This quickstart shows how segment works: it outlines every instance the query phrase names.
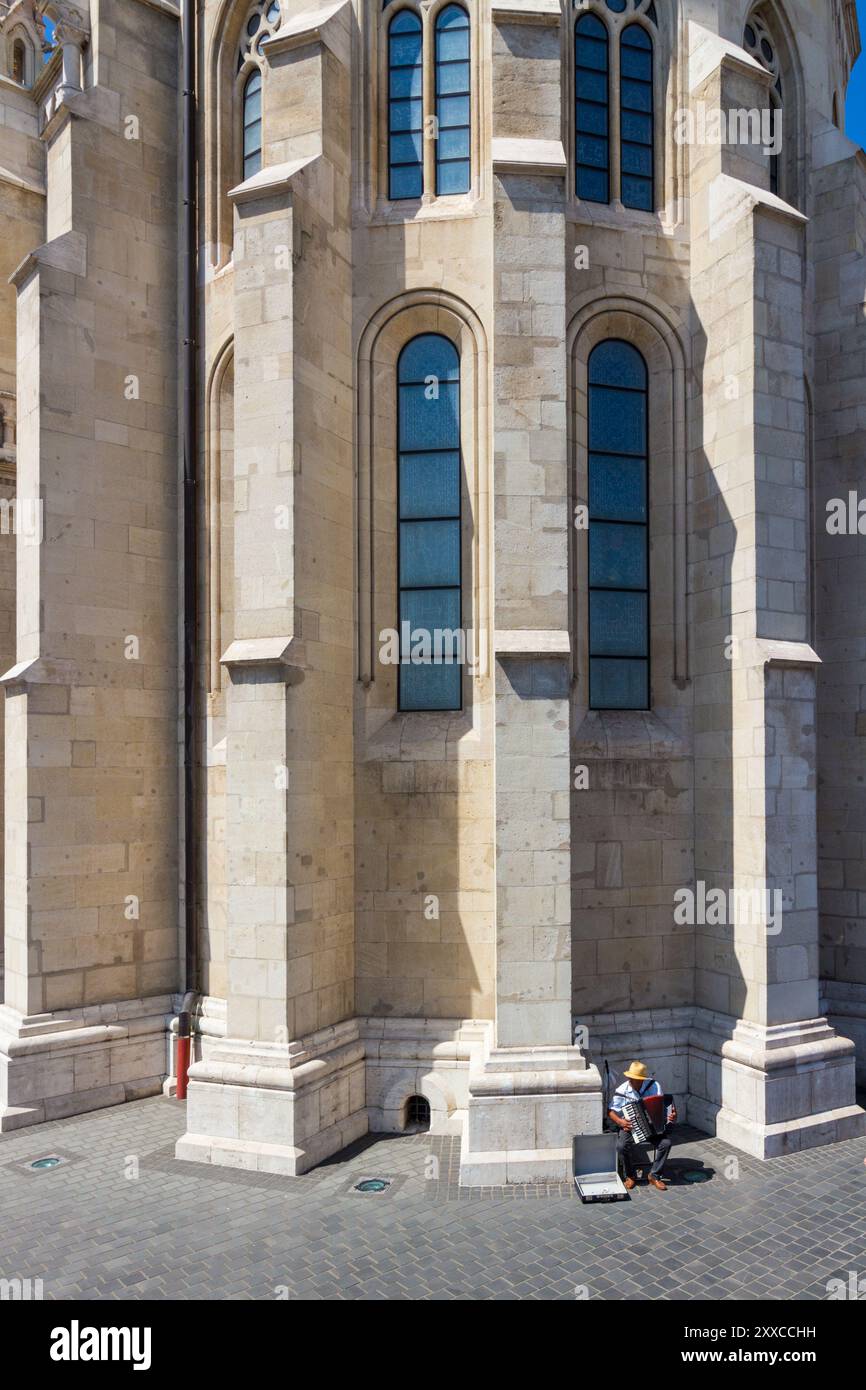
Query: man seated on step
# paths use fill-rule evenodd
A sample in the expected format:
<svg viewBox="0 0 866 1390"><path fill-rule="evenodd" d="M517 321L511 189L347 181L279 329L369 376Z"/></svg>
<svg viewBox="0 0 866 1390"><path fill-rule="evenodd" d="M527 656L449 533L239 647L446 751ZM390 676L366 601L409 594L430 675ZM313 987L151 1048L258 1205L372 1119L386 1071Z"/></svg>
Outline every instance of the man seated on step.
<svg viewBox="0 0 866 1390"><path fill-rule="evenodd" d="M623 1074L626 1079L616 1090L612 1099L609 1117L620 1129L617 1144L617 1153L621 1156L625 1173L625 1187L630 1190L635 1187L636 1147L631 1132L631 1124L624 1114L626 1103L640 1101L652 1096L660 1096L664 1094L659 1084L649 1073L644 1063L635 1060ZM667 1191L667 1185L662 1179L662 1172L673 1143L666 1133L658 1141L655 1158L647 1178L648 1184L660 1191ZM676 1106L669 1106L667 1123L675 1123L677 1118Z"/></svg>

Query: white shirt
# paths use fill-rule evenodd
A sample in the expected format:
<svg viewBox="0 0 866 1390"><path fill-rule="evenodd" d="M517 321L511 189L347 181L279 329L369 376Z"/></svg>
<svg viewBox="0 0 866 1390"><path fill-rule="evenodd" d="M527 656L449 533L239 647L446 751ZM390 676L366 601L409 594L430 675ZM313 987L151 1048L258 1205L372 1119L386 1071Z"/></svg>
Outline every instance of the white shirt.
<svg viewBox="0 0 866 1390"><path fill-rule="evenodd" d="M629 1080L624 1081L616 1090L612 1098L610 1108L618 1115L622 1115L625 1102L635 1102L651 1096L659 1096L663 1094L660 1084L655 1079L648 1079L640 1084L640 1088L636 1090Z"/></svg>

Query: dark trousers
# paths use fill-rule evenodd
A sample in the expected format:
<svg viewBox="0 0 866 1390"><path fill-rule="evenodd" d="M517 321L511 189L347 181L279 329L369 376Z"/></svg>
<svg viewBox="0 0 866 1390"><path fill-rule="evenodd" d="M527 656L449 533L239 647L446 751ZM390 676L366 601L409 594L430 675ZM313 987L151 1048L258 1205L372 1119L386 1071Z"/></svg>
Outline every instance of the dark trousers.
<svg viewBox="0 0 866 1390"><path fill-rule="evenodd" d="M617 1154L621 1157L624 1170L627 1177L634 1177L637 1164L637 1147L631 1133L620 1129L617 1140ZM661 1177L665 1163L672 1147L672 1140L666 1135L658 1141L655 1160L650 1169L650 1175L654 1177Z"/></svg>

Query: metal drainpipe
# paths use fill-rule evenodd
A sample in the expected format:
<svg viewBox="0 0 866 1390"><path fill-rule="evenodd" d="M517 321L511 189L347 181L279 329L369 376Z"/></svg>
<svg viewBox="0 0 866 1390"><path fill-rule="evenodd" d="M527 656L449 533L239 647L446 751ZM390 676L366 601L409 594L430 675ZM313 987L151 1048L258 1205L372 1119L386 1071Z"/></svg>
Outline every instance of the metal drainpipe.
<svg viewBox="0 0 866 1390"><path fill-rule="evenodd" d="M184 828L185 988L187 996L198 989L196 780L195 773L196 731L195 727L197 660L196 604L197 590L197 438L196 419L197 290L196 105L196 46L197 0L181 0L182 79L181 340L183 471L183 670L184 692L183 730L184 782Z"/></svg>

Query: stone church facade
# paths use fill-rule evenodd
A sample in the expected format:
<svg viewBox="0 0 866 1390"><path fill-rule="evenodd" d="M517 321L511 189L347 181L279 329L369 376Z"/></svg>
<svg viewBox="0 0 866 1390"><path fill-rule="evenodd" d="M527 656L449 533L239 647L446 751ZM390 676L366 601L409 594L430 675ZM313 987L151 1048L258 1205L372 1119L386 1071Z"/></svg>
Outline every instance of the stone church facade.
<svg viewBox="0 0 866 1390"><path fill-rule="evenodd" d="M6 0L0 7L0 658L4 691L4 992L0 1018L0 1129L13 1128L173 1089L178 1014L193 1015L194 1050L180 1158L290 1174L304 1171L370 1130L399 1131L415 1119L461 1136L461 1182L474 1186L566 1176L573 1134L601 1130L605 1067L647 1060L690 1122L761 1158L864 1134L854 1077L866 1062L866 542L858 523L866 429L866 161L839 129L847 81L860 44L853 0L206 0L179 8L168 0Z"/></svg>

